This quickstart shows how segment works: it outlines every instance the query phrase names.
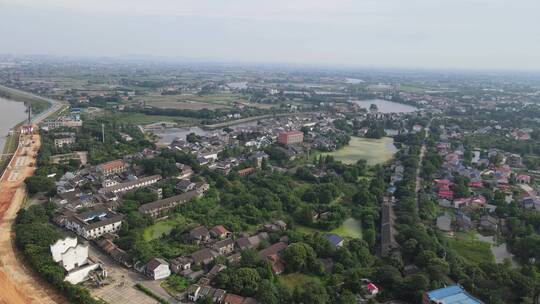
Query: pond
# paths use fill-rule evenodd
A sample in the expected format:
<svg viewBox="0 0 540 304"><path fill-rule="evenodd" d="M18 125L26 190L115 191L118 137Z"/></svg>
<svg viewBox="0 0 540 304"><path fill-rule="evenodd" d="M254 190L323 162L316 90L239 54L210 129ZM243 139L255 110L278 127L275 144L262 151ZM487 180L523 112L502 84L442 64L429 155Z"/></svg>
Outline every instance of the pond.
<svg viewBox="0 0 540 304"><path fill-rule="evenodd" d="M352 102L362 107L369 110L371 104L377 105L379 113L409 113L414 112L418 110L416 107L408 105L390 101L381 99L372 99L370 100L352 100Z"/></svg>

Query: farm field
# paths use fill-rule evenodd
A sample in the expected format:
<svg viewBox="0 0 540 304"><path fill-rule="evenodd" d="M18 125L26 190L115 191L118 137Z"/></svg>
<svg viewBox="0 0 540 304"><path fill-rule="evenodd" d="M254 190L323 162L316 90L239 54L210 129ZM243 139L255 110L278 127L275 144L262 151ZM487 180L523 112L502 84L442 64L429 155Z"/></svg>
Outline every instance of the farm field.
<svg viewBox="0 0 540 304"><path fill-rule="evenodd" d="M323 153L323 155L332 155L335 159L347 164L353 164L362 159L367 161L367 165L374 165L384 163L391 159L396 151L396 149L393 144L393 139L388 137L384 137L380 139L373 139L357 137L352 137L348 145L336 151L329 153Z"/></svg>
<svg viewBox="0 0 540 304"><path fill-rule="evenodd" d="M114 115L117 120L124 123L128 123L144 125L159 122L166 122L177 123L182 125L185 124L197 124L198 120L190 118L170 116L154 115L150 115L139 113L131 112L133 113L115 113Z"/></svg>
<svg viewBox="0 0 540 304"><path fill-rule="evenodd" d="M233 102L238 101L245 102L240 94L227 94L214 94L204 95L188 94L166 95L159 95L155 94L151 95L136 97L135 100L140 101L144 100L147 105L158 108L181 109L191 109L191 110L227 108L231 106Z"/></svg>

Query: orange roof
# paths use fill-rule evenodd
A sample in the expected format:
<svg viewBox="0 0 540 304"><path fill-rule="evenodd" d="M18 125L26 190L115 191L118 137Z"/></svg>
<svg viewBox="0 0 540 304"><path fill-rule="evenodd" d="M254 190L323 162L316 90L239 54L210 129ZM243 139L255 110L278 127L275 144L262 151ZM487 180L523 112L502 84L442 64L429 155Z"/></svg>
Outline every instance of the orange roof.
<svg viewBox="0 0 540 304"><path fill-rule="evenodd" d="M223 226L223 225L219 225L214 227L210 230L215 233L220 235L225 234L230 232Z"/></svg>
<svg viewBox="0 0 540 304"><path fill-rule="evenodd" d="M122 160L115 160L113 161L107 162L100 165L100 168L105 171L110 170L116 168L123 167L125 166L125 162Z"/></svg>
<svg viewBox="0 0 540 304"><path fill-rule="evenodd" d="M243 303L245 299L244 297L233 294L228 293L225 297L224 299L224 303L231 304L241 304Z"/></svg>

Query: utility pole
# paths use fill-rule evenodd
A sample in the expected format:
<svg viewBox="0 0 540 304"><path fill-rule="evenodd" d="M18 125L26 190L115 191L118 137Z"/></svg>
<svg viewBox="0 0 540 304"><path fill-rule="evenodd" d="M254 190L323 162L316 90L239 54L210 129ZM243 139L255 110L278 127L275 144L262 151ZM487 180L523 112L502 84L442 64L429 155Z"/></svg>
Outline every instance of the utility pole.
<svg viewBox="0 0 540 304"><path fill-rule="evenodd" d="M30 125L31 125L31 119L32 107L31 103L29 103L28 112L28 120L27 124Z"/></svg>
<svg viewBox="0 0 540 304"><path fill-rule="evenodd" d="M105 142L105 136L104 125L102 122L102 140L104 144Z"/></svg>

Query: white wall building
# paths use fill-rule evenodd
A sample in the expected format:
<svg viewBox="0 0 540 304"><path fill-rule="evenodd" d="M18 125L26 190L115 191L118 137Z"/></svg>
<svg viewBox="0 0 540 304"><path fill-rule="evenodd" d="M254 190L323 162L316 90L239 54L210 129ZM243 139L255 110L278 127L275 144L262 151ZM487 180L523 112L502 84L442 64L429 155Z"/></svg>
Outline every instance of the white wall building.
<svg viewBox="0 0 540 304"><path fill-rule="evenodd" d="M77 238L66 237L65 239L61 239L50 246L51 253L54 261L59 262L67 272L64 280L73 284L78 284L88 279L90 272L100 268L100 264L91 262L88 258L88 244L77 244Z"/></svg>

